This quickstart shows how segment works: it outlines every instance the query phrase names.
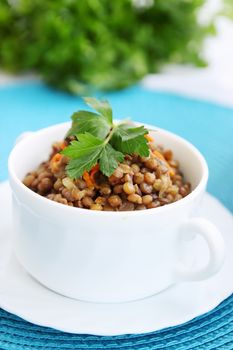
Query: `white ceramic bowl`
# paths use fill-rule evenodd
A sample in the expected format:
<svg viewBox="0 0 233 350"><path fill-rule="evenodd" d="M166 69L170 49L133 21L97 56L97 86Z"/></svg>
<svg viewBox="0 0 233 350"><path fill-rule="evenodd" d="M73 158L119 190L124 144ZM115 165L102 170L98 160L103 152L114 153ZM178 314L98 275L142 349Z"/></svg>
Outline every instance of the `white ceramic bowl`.
<svg viewBox="0 0 233 350"><path fill-rule="evenodd" d="M9 160L9 168L10 182L13 194L14 228L14 249L19 261L30 274L47 287L68 297L95 302L121 302L134 300L146 297L162 291L169 286L182 281L199 280L207 278L216 273L221 266L224 258L224 244L220 233L211 223L201 218L193 218L196 209L199 205L207 184L208 172L206 161L195 147L180 137L164 130L150 126L149 129L157 129L151 132L157 142L172 150L179 161L184 175L192 185L192 193L179 201L156 209L128 212L100 212L66 206L47 199L35 193L22 184L22 180L26 173L36 168L42 161L47 159L53 142L62 140L70 125L66 123L40 130L20 140L12 151ZM198 266L193 260L193 256L197 255L198 247L193 243L185 262L180 259L180 255L185 248L183 242L194 237L193 232L202 236L208 245L207 251L208 261L204 266Z"/></svg>

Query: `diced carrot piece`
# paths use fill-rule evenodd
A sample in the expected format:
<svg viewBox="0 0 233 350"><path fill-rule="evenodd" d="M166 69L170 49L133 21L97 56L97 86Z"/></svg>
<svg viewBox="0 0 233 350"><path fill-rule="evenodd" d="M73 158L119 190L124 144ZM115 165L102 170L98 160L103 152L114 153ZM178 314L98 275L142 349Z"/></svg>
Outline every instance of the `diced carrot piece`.
<svg viewBox="0 0 233 350"><path fill-rule="evenodd" d="M94 188L94 184L91 178L89 173L86 171L83 173L83 179L84 179L86 183L88 188Z"/></svg>
<svg viewBox="0 0 233 350"><path fill-rule="evenodd" d="M52 158L52 159L49 161L53 163L54 162L59 162L61 160L62 156L60 153L56 153Z"/></svg>
<svg viewBox="0 0 233 350"><path fill-rule="evenodd" d="M99 164L97 164L91 169L90 174L90 176L94 184L95 180L94 182L94 176L99 170Z"/></svg>
<svg viewBox="0 0 233 350"><path fill-rule="evenodd" d="M55 173L59 171L59 164L63 156L59 153L56 153L52 158L50 161L50 168L53 173Z"/></svg>
<svg viewBox="0 0 233 350"><path fill-rule="evenodd" d="M147 134L143 136L147 139L148 142L154 142L154 138L149 134Z"/></svg>
<svg viewBox="0 0 233 350"><path fill-rule="evenodd" d="M67 143L65 141L63 142L62 143L60 147L61 147L61 150L65 149L67 147Z"/></svg>

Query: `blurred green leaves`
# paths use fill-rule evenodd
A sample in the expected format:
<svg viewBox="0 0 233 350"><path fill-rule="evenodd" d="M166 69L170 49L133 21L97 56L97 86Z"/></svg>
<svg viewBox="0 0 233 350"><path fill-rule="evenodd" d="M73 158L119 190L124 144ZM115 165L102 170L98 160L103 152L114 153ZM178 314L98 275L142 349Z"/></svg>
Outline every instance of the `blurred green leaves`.
<svg viewBox="0 0 233 350"><path fill-rule="evenodd" d="M73 93L82 94L87 93L90 88L109 89L123 88L141 79L145 74L158 71L162 64L169 62L187 62L197 65L205 64L201 56L201 46L204 38L213 31L211 25L202 26L197 23L197 13L200 8L206 0L157 0L151 1L152 5L147 7L135 7L137 1L125 0L114 1L104 0L8 0L0 0L0 66L14 72L37 71L44 80L58 88L67 90Z"/></svg>
<svg viewBox="0 0 233 350"><path fill-rule="evenodd" d="M233 1L231 0L224 0L223 5L223 9L222 14L231 18L232 20L233 18Z"/></svg>

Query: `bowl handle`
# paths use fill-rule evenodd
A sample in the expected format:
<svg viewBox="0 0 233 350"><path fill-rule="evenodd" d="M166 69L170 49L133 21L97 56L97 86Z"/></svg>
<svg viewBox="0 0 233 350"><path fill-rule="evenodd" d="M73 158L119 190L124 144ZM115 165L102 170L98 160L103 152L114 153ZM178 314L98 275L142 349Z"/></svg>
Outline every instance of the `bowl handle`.
<svg viewBox="0 0 233 350"><path fill-rule="evenodd" d="M206 279L217 273L223 264L225 256L225 246L223 238L219 230L209 221L203 218L191 218L182 224L179 230L177 242L176 242L178 250L180 245L182 241L189 240L193 238L193 233L201 235L205 240L208 246L209 253L209 257L208 261L206 265L202 267L197 269L193 269L189 268L179 261L175 268L175 279L177 282L186 281L198 281Z"/></svg>

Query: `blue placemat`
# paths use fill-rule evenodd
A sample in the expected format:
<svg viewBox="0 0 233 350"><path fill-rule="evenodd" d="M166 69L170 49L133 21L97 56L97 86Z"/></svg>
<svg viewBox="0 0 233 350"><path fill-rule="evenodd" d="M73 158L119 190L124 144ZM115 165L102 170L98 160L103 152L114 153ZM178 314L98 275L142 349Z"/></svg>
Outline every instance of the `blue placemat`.
<svg viewBox="0 0 233 350"><path fill-rule="evenodd" d="M64 333L48 328L34 325L0 309L0 350L52 350L56 349L61 350L81 349L100 350L104 349L113 350L197 350L233 350L233 296L227 299L212 311L192 320L182 325L150 333L138 335L127 335L110 337L87 335L79 335Z"/></svg>
<svg viewBox="0 0 233 350"><path fill-rule="evenodd" d="M233 113L233 109L228 108L215 104L183 97L173 94L150 91L138 86L122 91L110 93L103 95L111 102L116 118L131 117L135 120L156 125L174 132L186 138L199 148L206 158L210 169L210 176L208 190L217 197L229 208L233 211ZM16 137L25 130L36 130L43 127L68 120L73 111L84 107L82 99L53 90L38 82L32 82L0 88L0 180L7 179L7 157Z"/></svg>
<svg viewBox="0 0 233 350"><path fill-rule="evenodd" d="M228 108L215 104L183 97L173 94L150 91L137 86L123 91L105 94L113 106L116 118L131 117L135 120L153 124L172 131L188 139L200 149L206 158L210 169L210 177L208 190L222 201L229 209L233 210L233 109ZM113 350L118 349L163 350L186 350L190 349L201 350L233 350L233 295L212 311L185 324L175 327L141 335L127 335L112 337L67 334L47 328L36 326L0 309L0 350L14 350L91 349L95 350L106 349ZM32 82L0 88L0 180L7 179L7 157L16 137L25 130L35 130L56 123L67 121L72 112L84 106L81 99L51 89L38 82Z"/></svg>

